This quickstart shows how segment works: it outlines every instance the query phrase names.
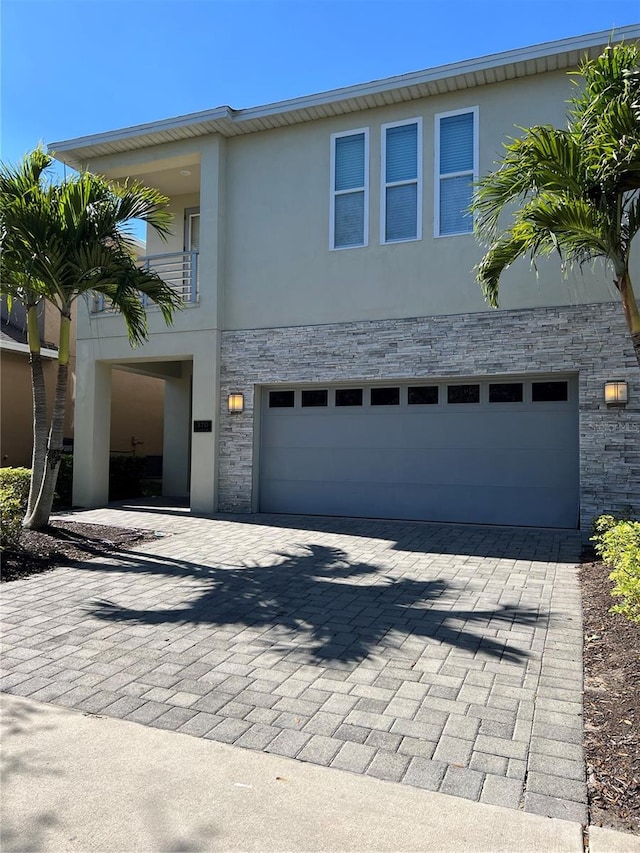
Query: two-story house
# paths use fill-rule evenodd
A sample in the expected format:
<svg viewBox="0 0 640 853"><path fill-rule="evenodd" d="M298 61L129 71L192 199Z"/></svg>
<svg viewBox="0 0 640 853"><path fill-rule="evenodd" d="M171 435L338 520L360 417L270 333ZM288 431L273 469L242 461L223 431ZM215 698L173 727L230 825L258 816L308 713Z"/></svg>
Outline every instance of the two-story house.
<svg viewBox="0 0 640 853"><path fill-rule="evenodd" d="M472 270L482 256L467 209L474 179L493 168L506 138L535 123L562 125L573 84L567 74L585 55L596 56L609 41L610 33L597 33L245 110L228 107L53 144L57 157L74 167L151 184L170 196L177 226L167 245L148 237L149 262L182 292L185 306L169 329L150 308L150 341L135 352L129 348L121 319L96 305L79 319L75 441L75 501L84 507L106 503L111 369L120 366L165 379L163 487L166 495L189 495L193 511L259 511L576 528L603 510L640 510L640 375L610 274L603 265L564 275L556 258L540 263L537 272L524 262L513 265L502 282L500 311L487 308ZM605 400L605 383L626 382L627 404L612 406ZM640 27L626 27L615 38L640 39ZM639 253L635 253L633 275L640 282Z"/></svg>

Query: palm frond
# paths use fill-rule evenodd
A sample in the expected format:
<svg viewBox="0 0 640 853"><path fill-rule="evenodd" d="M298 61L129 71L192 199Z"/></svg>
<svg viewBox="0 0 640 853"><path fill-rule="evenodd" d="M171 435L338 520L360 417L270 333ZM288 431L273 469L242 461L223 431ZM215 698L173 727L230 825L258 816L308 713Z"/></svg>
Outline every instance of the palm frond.
<svg viewBox="0 0 640 853"><path fill-rule="evenodd" d="M505 155L499 168L481 179L476 185L472 209L475 216L476 230L481 239L491 242L495 238L503 212L515 203L521 202L543 190L556 190L573 193L578 197L584 192L584 170L580 149L575 138L569 132L546 126L535 126L526 131L523 137L512 140L505 145Z"/></svg>
<svg viewBox="0 0 640 853"><path fill-rule="evenodd" d="M477 270L477 278L490 304L497 305L500 274L518 257L544 255L556 250L564 265L579 264L600 256L614 265L617 277L628 268L631 243L640 226L640 46L618 44L609 47L597 59L584 61L579 72L581 86L570 103L568 129L539 126L524 129L521 137L506 143L504 157L499 167L477 182L472 207L477 235L489 248Z"/></svg>
<svg viewBox="0 0 640 853"><path fill-rule="evenodd" d="M174 312L182 305L179 296L157 274L140 269L136 264L127 230L133 218L144 220L164 238L168 232L171 215L165 210L169 200L157 191L138 184L112 185L103 178L84 172L60 184L46 184L45 173L52 160L39 149L15 169L0 167L0 236L3 260L2 289L16 298L27 298L26 283L31 282L35 293L55 304L64 314L78 297L92 290L103 294L123 315L131 344L137 344L146 339L148 332L146 314L140 294L159 307L165 322L171 323Z"/></svg>

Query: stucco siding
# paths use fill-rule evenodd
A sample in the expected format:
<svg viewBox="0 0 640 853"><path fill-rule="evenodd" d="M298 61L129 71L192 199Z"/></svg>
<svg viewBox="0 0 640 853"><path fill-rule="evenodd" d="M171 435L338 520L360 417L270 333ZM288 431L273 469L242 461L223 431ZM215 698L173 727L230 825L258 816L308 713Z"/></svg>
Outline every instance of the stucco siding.
<svg viewBox="0 0 640 853"><path fill-rule="evenodd" d="M582 525L587 526L595 514L607 510L619 512L640 511L640 376L619 304L604 304L367 322L223 332L221 340L221 393L219 459L219 507L221 511L250 511L256 507L258 433L256 392L261 386L282 383L351 382L524 374L578 373L579 381L580 498ZM603 383L614 377L628 380L630 404L624 409L608 409L603 400ZM245 394L245 412L231 416L226 410L227 394L239 391Z"/></svg>
<svg viewBox="0 0 640 853"><path fill-rule="evenodd" d="M480 175L492 169L505 139L518 133L514 126L547 123L563 126L571 84L565 72L477 88L277 130L230 139L227 154L226 252L224 328L234 329L337 322L486 311L486 307L472 272L483 253L473 234L434 238L434 119L440 112L479 106ZM380 141L382 124L416 117L423 119L423 223L421 240L380 246ZM367 247L329 251L330 163L330 134L368 126L370 134L369 234ZM524 262L516 264L505 276L502 291L504 308L521 308L611 300L612 294L599 267L562 278L556 259L540 263L538 275Z"/></svg>

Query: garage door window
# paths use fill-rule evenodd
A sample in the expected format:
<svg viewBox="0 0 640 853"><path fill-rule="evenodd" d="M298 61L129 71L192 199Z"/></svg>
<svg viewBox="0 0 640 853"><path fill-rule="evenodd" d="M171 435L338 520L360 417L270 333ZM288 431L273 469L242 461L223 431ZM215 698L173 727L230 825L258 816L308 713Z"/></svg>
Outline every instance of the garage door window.
<svg viewBox="0 0 640 853"><path fill-rule="evenodd" d="M324 389L320 390L302 390L302 407L326 407L328 404L328 390Z"/></svg>
<svg viewBox="0 0 640 853"><path fill-rule="evenodd" d="M285 408L294 407L294 390L288 391L273 391L269 392L269 408Z"/></svg>
<svg viewBox="0 0 640 853"><path fill-rule="evenodd" d="M532 382L532 402L563 402L568 400L568 383L565 381L552 381L548 382Z"/></svg>
<svg viewBox="0 0 640 853"><path fill-rule="evenodd" d="M337 389L335 397L335 404L337 407L352 406L363 406L363 389Z"/></svg>
<svg viewBox="0 0 640 853"><path fill-rule="evenodd" d="M400 401L400 391L399 387L390 387L386 388L371 388L371 406L392 406L399 405Z"/></svg>
<svg viewBox="0 0 640 853"><path fill-rule="evenodd" d="M449 404L459 404L480 403L480 388L479 384L462 384L460 385L449 385L447 391L447 400Z"/></svg>
<svg viewBox="0 0 640 853"><path fill-rule="evenodd" d="M523 402L523 383L489 383L489 403L512 403Z"/></svg>
<svg viewBox="0 0 640 853"><path fill-rule="evenodd" d="M438 386L410 386L408 389L408 405L431 405L438 404L439 398L439 390Z"/></svg>

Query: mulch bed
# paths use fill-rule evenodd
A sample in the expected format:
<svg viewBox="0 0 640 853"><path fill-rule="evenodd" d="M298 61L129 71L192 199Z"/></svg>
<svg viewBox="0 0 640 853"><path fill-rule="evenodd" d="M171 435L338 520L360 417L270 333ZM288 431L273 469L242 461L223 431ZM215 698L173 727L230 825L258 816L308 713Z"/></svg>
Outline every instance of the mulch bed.
<svg viewBox="0 0 640 853"><path fill-rule="evenodd" d="M610 594L612 583L609 579L609 569L599 562L588 562L581 565L580 576L583 603L585 688L584 700L585 746L591 824L600 825L623 831L640 833L640 625L609 611L615 600Z"/></svg>
<svg viewBox="0 0 640 853"><path fill-rule="evenodd" d="M122 550L140 542L155 538L155 533L147 531L59 520L52 518L49 526L41 531L23 530L18 548L3 551L0 581L12 581L48 571L60 565L69 565Z"/></svg>

